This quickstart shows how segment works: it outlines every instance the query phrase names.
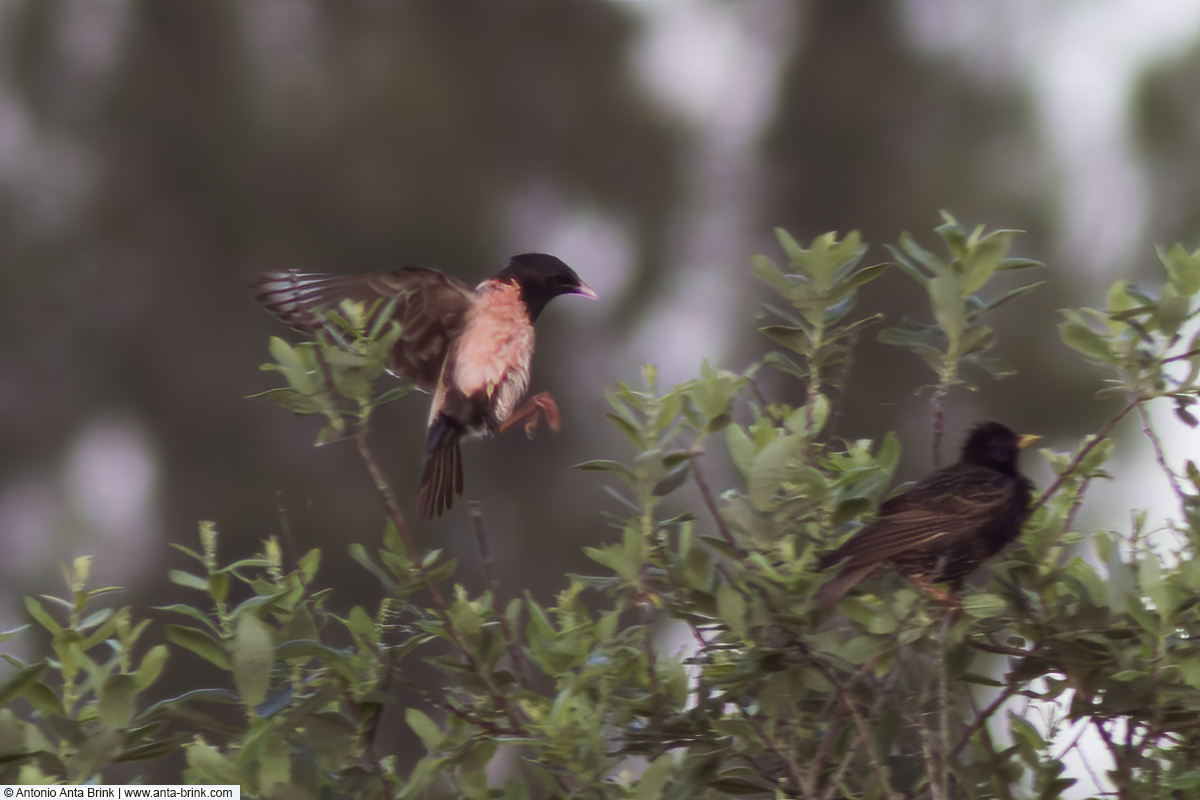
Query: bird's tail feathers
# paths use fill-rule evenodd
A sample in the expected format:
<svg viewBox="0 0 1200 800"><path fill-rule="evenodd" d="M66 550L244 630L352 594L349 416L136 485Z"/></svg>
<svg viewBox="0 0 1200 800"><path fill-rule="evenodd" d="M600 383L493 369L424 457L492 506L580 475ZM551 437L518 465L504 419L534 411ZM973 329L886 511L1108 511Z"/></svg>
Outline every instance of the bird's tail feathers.
<svg viewBox="0 0 1200 800"><path fill-rule="evenodd" d="M463 488L463 477L460 441L462 430L444 417L438 416L428 430L425 456L420 482L417 506L418 516L427 519L439 516L451 507L456 495L461 495Z"/></svg>
<svg viewBox="0 0 1200 800"><path fill-rule="evenodd" d="M814 597L825 609L830 609L849 591L859 583L867 578L874 570L874 564L856 567L846 567L837 575L821 586Z"/></svg>

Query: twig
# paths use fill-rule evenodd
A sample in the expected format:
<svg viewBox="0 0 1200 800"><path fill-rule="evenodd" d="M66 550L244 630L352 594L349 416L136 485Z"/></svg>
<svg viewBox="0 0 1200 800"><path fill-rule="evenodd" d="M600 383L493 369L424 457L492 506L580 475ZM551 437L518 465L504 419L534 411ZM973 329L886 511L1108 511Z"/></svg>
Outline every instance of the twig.
<svg viewBox="0 0 1200 800"><path fill-rule="evenodd" d="M1031 514L1044 504L1074 471L1088 454L1103 441L1109 437L1116 425L1143 401L1138 397L1134 397L1127 402L1125 406L1112 417L1105 422L1090 441L1082 447L1067 467L1063 470L1030 508Z"/></svg>
<svg viewBox="0 0 1200 800"><path fill-rule="evenodd" d="M792 785L792 792L798 793L801 798L810 798L810 790L799 769L792 758L784 754L776 743L772 734L758 716L748 713L744 705L739 702L739 707L742 711L744 719L748 721L758 734L768 752L776 758L784 768ZM814 772L819 770L819 762L813 762Z"/></svg>
<svg viewBox="0 0 1200 800"><path fill-rule="evenodd" d="M745 551L738 545L721 516L712 491L704 476L700 467L698 455L692 459L692 470L693 476L699 488L704 502L722 536L732 548L735 554L741 557L745 555Z"/></svg>
<svg viewBox="0 0 1200 800"><path fill-rule="evenodd" d="M952 609L944 615L936 644L937 679L936 704L936 739L933 743L933 759L930 763L934 773L930 776L930 789L933 800L948 799L948 760L946 756L948 748L949 728L949 679L945 656L945 648L950 626L957 615L957 610Z"/></svg>
<svg viewBox="0 0 1200 800"><path fill-rule="evenodd" d="M829 721L828 726L812 759L812 767L809 773L809 781L808 792L815 795L819 787L822 766L830 754L837 739L841 733L842 720L834 718ZM838 766L834 771L827 787L825 797L829 797L841 781L841 777L856 753L857 740L851 740Z"/></svg>
<svg viewBox="0 0 1200 800"><path fill-rule="evenodd" d="M391 488L383 472L370 449L367 441L368 429L367 424L359 424L354 437L357 449L384 504L389 517L408 550L409 556L414 562L419 564L421 551Z"/></svg>
<svg viewBox="0 0 1200 800"><path fill-rule="evenodd" d="M948 394L949 388L942 382L936 387L931 399L931 403L933 407L933 417L931 438L932 462L935 469L941 468L941 454L940 450L944 429L944 411L943 400Z"/></svg>
<svg viewBox="0 0 1200 800"><path fill-rule="evenodd" d="M495 576L493 568L494 562L487 539L483 520L482 505L478 500L470 500L466 505L481 558L481 565L486 586L492 594L494 612L506 642L506 646L522 688L529 689L533 683L529 664L515 637L507 615L507 605L498 580Z"/></svg>
<svg viewBox="0 0 1200 800"><path fill-rule="evenodd" d="M1129 765L1123 757L1118 746L1100 720L1092 716L1091 722L1108 748L1114 763L1114 768L1110 773L1114 778L1118 795L1123 798L1128 797L1127 791L1132 787L1132 773Z"/></svg>
<svg viewBox="0 0 1200 800"><path fill-rule="evenodd" d="M496 605L501 605L501 592L499 583L494 574L494 560L491 554L484 527L481 501L471 500L466 503L466 509L471 522L474 535L481 560L481 567L486 588L492 592Z"/></svg>
<svg viewBox="0 0 1200 800"><path fill-rule="evenodd" d="M845 772L857 756L857 752L861 743L856 737L848 743L841 762L830 777L826 790L819 800L833 800L835 794L842 786L842 782ZM814 769L814 784L817 773Z"/></svg>
<svg viewBox="0 0 1200 800"><path fill-rule="evenodd" d="M651 706L650 711L650 720L647 730L652 739L662 740L660 735L663 718L662 707L664 699L657 671L657 655L653 640L653 630L654 614L653 607L650 603L642 604L643 621L643 645L646 661L647 680ZM660 740L660 751L663 746Z"/></svg>
<svg viewBox="0 0 1200 800"><path fill-rule="evenodd" d="M376 742L379 727L382 720L384 707L382 703L374 704L373 712L370 719L366 721L362 731L362 737L364 745L364 756L368 763L389 789L392 796L402 788L394 771L386 767L378 753ZM392 682L393 674L397 669L394 651L388 651L386 655L387 667L380 690L386 693ZM355 704L361 710L362 702Z"/></svg>
<svg viewBox="0 0 1200 800"><path fill-rule="evenodd" d="M283 490L276 490L276 510L279 522L280 536L290 556L285 562L295 563L298 553L296 546L288 508L284 498Z"/></svg>
<svg viewBox="0 0 1200 800"><path fill-rule="evenodd" d="M1189 498L1179 484L1177 476L1167 463L1160 439L1153 430L1144 406L1139 406L1138 411L1142 424L1142 432L1150 442L1154 451L1157 464L1167 477L1175 494L1185 509Z"/></svg>
<svg viewBox="0 0 1200 800"><path fill-rule="evenodd" d="M999 790L1004 800L1014 800L1008 782L1004 779L1002 766L999 755L996 750L994 742L986 725L979 730L981 740L992 764L992 772L995 779L995 784Z"/></svg>
<svg viewBox="0 0 1200 800"><path fill-rule="evenodd" d="M491 675L481 665L462 633L453 622L445 598L437 584L429 579L428 572L423 565L416 542L400 509L390 485L374 457L366 440L366 425L360 425L355 437L357 447L396 528L408 548L418 578L428 591L440 620L465 659L469 670L480 680L499 711L505 715L514 729L523 729L526 719L522 711L511 703L495 683Z"/></svg>
<svg viewBox="0 0 1200 800"><path fill-rule="evenodd" d="M1000 695L981 712L977 713L974 721L964 731L961 738L949 754L949 758L953 759L969 742L971 737L978 731L986 727L987 722L996 711L1018 691L1015 685L1009 684Z"/></svg>
<svg viewBox="0 0 1200 800"><path fill-rule="evenodd" d="M1091 477L1085 477L1081 483L1075 499L1064 520L1063 531L1068 532L1072 529L1075 518L1082 505L1084 497L1091 482ZM1064 557L1068 550L1064 549L1063 553Z"/></svg>
<svg viewBox="0 0 1200 800"><path fill-rule="evenodd" d="M871 733L864 718L832 671L820 659L813 659L812 663L823 673L826 679L834 688L840 702L850 713L857 734L867 754L868 761L874 773L880 790L888 800L901 800L900 795L892 788L885 763L876 748Z"/></svg>
<svg viewBox="0 0 1200 800"><path fill-rule="evenodd" d="M854 330L847 336L844 344L846 355L843 361L835 383L830 384L831 389L836 386L837 396L837 402L830 401L830 411L823 432L826 439L830 438L839 423L845 408L846 388L853 366L858 337L858 330Z"/></svg>
<svg viewBox="0 0 1200 800"><path fill-rule="evenodd" d="M1200 349L1193 349L1181 354L1163 359L1160 363L1165 364L1190 359L1197 355L1200 355Z"/></svg>

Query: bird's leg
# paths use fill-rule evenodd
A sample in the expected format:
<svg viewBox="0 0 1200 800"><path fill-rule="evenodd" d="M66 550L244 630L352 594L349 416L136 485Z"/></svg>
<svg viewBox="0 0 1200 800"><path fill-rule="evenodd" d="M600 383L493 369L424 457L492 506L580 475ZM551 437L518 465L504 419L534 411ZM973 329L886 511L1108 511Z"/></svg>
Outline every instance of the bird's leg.
<svg viewBox="0 0 1200 800"><path fill-rule="evenodd" d="M961 608L962 604L961 600L948 591L938 587L923 577L914 575L905 576L922 591L928 595L937 603L944 606L954 608Z"/></svg>
<svg viewBox="0 0 1200 800"><path fill-rule="evenodd" d="M526 435L532 438L537 428L539 411L545 418L547 424L553 432L557 433L560 428L560 415L555 401L548 392L542 392L530 398L498 426L498 433L503 433L514 427L521 422L525 422L525 429Z"/></svg>

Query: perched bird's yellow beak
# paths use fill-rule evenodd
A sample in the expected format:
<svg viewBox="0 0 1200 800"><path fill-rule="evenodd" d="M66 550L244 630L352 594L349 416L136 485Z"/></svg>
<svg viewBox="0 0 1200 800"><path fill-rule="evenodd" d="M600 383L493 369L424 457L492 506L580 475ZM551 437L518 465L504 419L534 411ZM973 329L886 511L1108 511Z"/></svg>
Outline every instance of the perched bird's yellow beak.
<svg viewBox="0 0 1200 800"><path fill-rule="evenodd" d="M1018 447L1022 449L1032 444L1042 438L1040 435L1021 435L1018 440Z"/></svg>

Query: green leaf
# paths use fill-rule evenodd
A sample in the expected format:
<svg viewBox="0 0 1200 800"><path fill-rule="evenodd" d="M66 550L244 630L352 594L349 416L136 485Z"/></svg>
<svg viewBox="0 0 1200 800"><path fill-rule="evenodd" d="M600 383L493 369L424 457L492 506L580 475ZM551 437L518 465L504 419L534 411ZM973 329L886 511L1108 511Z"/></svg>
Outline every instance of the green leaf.
<svg viewBox="0 0 1200 800"><path fill-rule="evenodd" d="M275 659L282 661L287 661L295 659L308 660L314 658L322 659L345 677L353 678L353 668L346 654L319 641L307 639L298 639L284 642L277 646L275 650Z"/></svg>
<svg viewBox="0 0 1200 800"><path fill-rule="evenodd" d="M304 416L322 412L325 406L312 396L302 394L289 387L277 387L263 392L247 395L244 399L272 401L297 415Z"/></svg>
<svg viewBox="0 0 1200 800"><path fill-rule="evenodd" d="M812 341L806 330L798 326L776 325L770 325L759 328L758 332L777 344L798 354L810 354L812 350Z"/></svg>
<svg viewBox="0 0 1200 800"><path fill-rule="evenodd" d="M409 707L405 712L405 719L410 728L417 734L428 751L433 752L439 749L445 737L440 728L422 711L414 707Z"/></svg>
<svg viewBox="0 0 1200 800"><path fill-rule="evenodd" d="M686 460L667 471L664 475L654 486L651 491L652 495L660 497L667 495L679 488L687 480L691 470L691 460Z"/></svg>
<svg viewBox="0 0 1200 800"><path fill-rule="evenodd" d="M191 627L174 624L169 624L164 627L164 632L168 641L193 652L223 670L230 670L230 663L223 647L215 638L206 632Z"/></svg>
<svg viewBox="0 0 1200 800"><path fill-rule="evenodd" d="M234 757L226 757L215 747L198 739L185 745L185 749L189 771L194 771L203 781L188 780L188 782L201 782L220 785L247 784L246 778Z"/></svg>
<svg viewBox="0 0 1200 800"><path fill-rule="evenodd" d="M654 760L643 772L638 782L633 796L634 800L657 800L663 796L663 791L672 773L674 758L670 752L666 752Z"/></svg>
<svg viewBox="0 0 1200 800"><path fill-rule="evenodd" d="M974 593L963 599L963 609L967 614L976 619L986 619L999 616L1007 611L1007 604L1003 598L997 595L988 593Z"/></svg>
<svg viewBox="0 0 1200 800"><path fill-rule="evenodd" d="M199 590L208 593L210 589L210 585L207 578L191 574L180 570L174 569L169 572L169 577L172 582L182 586Z"/></svg>
<svg viewBox="0 0 1200 800"><path fill-rule="evenodd" d="M575 469L589 471L604 471L613 472L617 474L629 484L637 484L637 478L627 466L619 462L608 460L597 459L576 464L571 468Z"/></svg>
<svg viewBox="0 0 1200 800"><path fill-rule="evenodd" d="M646 448L646 442L635 425L618 414L612 413L606 413L605 417L611 422L629 439L636 449L643 450Z"/></svg>
<svg viewBox="0 0 1200 800"><path fill-rule="evenodd" d="M1059 324L1060 336L1064 343L1092 360L1107 364L1116 364L1118 359L1111 347L1111 343L1104 337L1092 329L1077 312L1064 310L1063 314L1068 318Z"/></svg>
<svg viewBox="0 0 1200 800"><path fill-rule="evenodd" d="M231 655L230 659L235 685L244 704L251 708L263 702L269 688L274 656L273 632L266 624L251 613L241 614L237 622L233 640L230 644Z"/></svg>
<svg viewBox="0 0 1200 800"><path fill-rule="evenodd" d="M56 636L64 631L63 627L54 620L40 603L34 598L26 596L23 600L26 609L31 616L45 629L51 634Z"/></svg>
<svg viewBox="0 0 1200 800"><path fill-rule="evenodd" d="M99 692L98 707L100 718L105 726L115 729L121 729L127 726L134 714L136 697L138 689L135 677L129 674L115 674L109 676L104 682Z"/></svg>
<svg viewBox="0 0 1200 800"><path fill-rule="evenodd" d="M756 453L754 442L742 427L736 424L731 424L725 428L725 442L731 458L735 466L744 479L748 478L752 471Z"/></svg>
<svg viewBox="0 0 1200 800"><path fill-rule="evenodd" d="M778 505L777 497L784 483L795 478L799 468L803 463L803 453L805 438L798 434L791 434L777 438L766 445L756 457L753 470L748 482L748 489L751 501L759 511L768 511Z"/></svg>
<svg viewBox="0 0 1200 800"><path fill-rule="evenodd" d="M763 255L756 255L751 260L753 274L763 282L781 294L786 296L789 290L788 285L783 274L769 258Z"/></svg>
<svg viewBox="0 0 1200 800"><path fill-rule="evenodd" d="M1043 285L1047 281L1039 281L1034 283L1018 287L1002 294L984 304L980 312L992 310L1013 300ZM971 316L978 316L978 313Z"/></svg>
<svg viewBox="0 0 1200 800"><path fill-rule="evenodd" d="M47 667L47 663L45 661L22 667L4 676L0 681L0 708L5 707L16 697L38 680Z"/></svg>
<svg viewBox="0 0 1200 800"><path fill-rule="evenodd" d="M1159 247L1158 255L1168 275L1170 282L1181 296L1189 298L1200 291L1200 249L1189 254L1178 243L1165 252Z"/></svg>
<svg viewBox="0 0 1200 800"><path fill-rule="evenodd" d="M168 648L162 643L151 648L143 657L134 675L137 690L144 690L155 682L164 668L169 656Z"/></svg>
<svg viewBox="0 0 1200 800"><path fill-rule="evenodd" d="M309 363L313 362L311 345L300 345L295 348L279 337L270 337L269 352L277 363L280 371L293 389L304 395L312 395L318 387L315 375L310 372Z"/></svg>
<svg viewBox="0 0 1200 800"><path fill-rule="evenodd" d="M729 627L731 632L743 640L748 639L749 631L746 617L747 613L747 603L742 594L734 587L724 582L717 590L717 610L720 617Z"/></svg>
<svg viewBox="0 0 1200 800"><path fill-rule="evenodd" d="M8 631L0 632L0 643L7 641L22 633L30 627L29 625L22 625Z"/></svg>

